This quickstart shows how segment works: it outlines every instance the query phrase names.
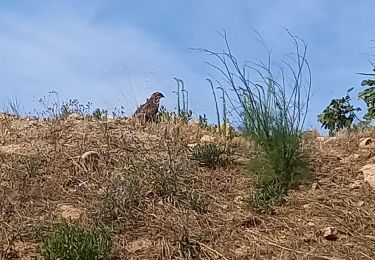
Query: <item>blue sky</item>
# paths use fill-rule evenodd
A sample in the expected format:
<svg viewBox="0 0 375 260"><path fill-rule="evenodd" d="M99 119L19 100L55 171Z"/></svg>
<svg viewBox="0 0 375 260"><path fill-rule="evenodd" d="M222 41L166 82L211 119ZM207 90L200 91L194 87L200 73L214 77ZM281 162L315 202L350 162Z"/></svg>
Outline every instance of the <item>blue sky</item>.
<svg viewBox="0 0 375 260"><path fill-rule="evenodd" d="M265 53L254 32L259 31L269 47L278 55L286 54L292 50L291 42L283 28L286 27L308 43L308 58L312 69L313 89L310 113L306 126L319 127L315 116L335 97L343 96L347 89L354 86L357 92L361 89L360 83L363 78L356 72L371 72L371 67L365 54L374 54L375 28L372 23L373 12L375 4L372 0L351 1L329 0L286 0L282 1L258 0L192 0L188 1L144 0L63 0L10 0L0 2L0 79L1 87L0 104L5 108L8 100L14 92L20 101L24 112L40 107L37 100L52 90L59 92L61 98L77 98L83 102L91 101L95 106L110 109L123 105L129 115L152 91L161 90L167 98L162 102L171 109L175 104L174 92L176 85L174 77L182 78L190 94L191 108L199 114L205 113L213 120L215 112L210 87L205 79L212 70L204 62L208 57L189 48L202 47L220 51L224 44L216 32L225 30L235 54L242 60L257 60L265 58Z"/></svg>

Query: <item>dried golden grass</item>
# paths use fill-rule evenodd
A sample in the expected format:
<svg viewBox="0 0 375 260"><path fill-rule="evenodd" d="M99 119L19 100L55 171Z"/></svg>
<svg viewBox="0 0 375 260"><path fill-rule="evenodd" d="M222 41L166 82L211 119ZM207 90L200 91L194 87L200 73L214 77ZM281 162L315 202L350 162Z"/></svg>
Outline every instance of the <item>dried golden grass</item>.
<svg viewBox="0 0 375 260"><path fill-rule="evenodd" d="M360 135L340 138L322 145L322 150L316 150L319 145L314 138L307 143L313 152L311 161L315 176L313 183L290 192L283 205L275 209L275 215L256 215L244 200L252 190L252 175L246 172L241 165L232 164L223 168L205 169L190 160L188 144L197 143L204 134L214 134L203 131L193 124L174 123L146 124L130 120L107 121L67 120L39 122L20 119L0 120L0 250L3 258L15 256L25 259L34 255L43 235L50 231L54 223L61 221L60 205L68 205L81 211L81 216L70 221L85 227L101 227L111 232L115 245L113 253L121 259L375 259L375 196L373 191L365 182L353 188L352 184L363 179L358 169L368 159L359 156L356 160L344 160L352 154L364 152L357 146ZM99 153L98 171L85 170L79 157L88 150ZM338 238L335 242L324 239L320 231L324 227L335 227L338 231ZM112 218L105 218L110 213ZM365 134L373 136L373 132ZM28 250L21 249L27 246Z"/></svg>

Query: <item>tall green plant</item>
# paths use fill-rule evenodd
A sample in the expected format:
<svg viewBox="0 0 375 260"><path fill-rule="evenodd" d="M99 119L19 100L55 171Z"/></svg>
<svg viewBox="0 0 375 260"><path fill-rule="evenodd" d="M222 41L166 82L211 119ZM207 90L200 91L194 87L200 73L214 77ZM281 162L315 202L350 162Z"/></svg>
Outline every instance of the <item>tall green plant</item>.
<svg viewBox="0 0 375 260"><path fill-rule="evenodd" d="M212 92L214 99L216 111L217 118L218 128L220 132L220 127L221 123L220 120L220 115L219 111L218 104L217 100L216 95L213 84L211 80L207 78L206 80L208 81L211 87Z"/></svg>
<svg viewBox="0 0 375 260"><path fill-rule="evenodd" d="M225 50L217 52L206 49L199 49L216 58L219 64L207 62L224 77L225 85L234 93L236 102L241 106L233 108L242 121L245 134L260 146L259 156L265 159L270 166L268 171L261 175L270 175L285 187L290 187L299 180L298 174L301 166L300 133L302 132L309 105L311 85L311 71L306 56L307 46L304 41L287 31L293 42L295 49L295 53L289 56L287 60L283 60L275 67L271 61L271 51L268 51L267 61L258 63L245 62L242 66L232 52L225 33L221 34L225 44Z"/></svg>
<svg viewBox="0 0 375 260"><path fill-rule="evenodd" d="M176 91L177 97L177 116L182 119L182 120L187 122L191 119L192 115L192 111L190 110L189 109L189 97L188 92L185 88L184 86L184 82L182 79L174 78L176 80L177 86L177 93ZM181 106L181 102L182 104L182 109Z"/></svg>

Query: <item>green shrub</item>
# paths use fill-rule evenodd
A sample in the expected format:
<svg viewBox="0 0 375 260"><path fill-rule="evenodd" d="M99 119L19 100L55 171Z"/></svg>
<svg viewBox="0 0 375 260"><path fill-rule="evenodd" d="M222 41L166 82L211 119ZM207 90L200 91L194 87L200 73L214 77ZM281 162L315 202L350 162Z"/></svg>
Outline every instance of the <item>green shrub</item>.
<svg viewBox="0 0 375 260"><path fill-rule="evenodd" d="M265 62L255 63L246 61L242 66L233 54L225 34L221 34L225 43L225 50L218 52L202 49L220 63L207 62L222 75L225 80L220 85L227 86L234 95L232 99L233 109L241 119L244 134L256 142L258 149L257 157L267 165L260 173L268 178L259 177L258 194L268 194L263 201L280 201L279 197L285 193L284 191L290 188L299 181L297 171L302 166L301 159L301 144L300 133L302 132L309 104L311 85L311 73L309 65L306 59L306 44L299 38L293 35L288 31L295 48L295 53L288 55L286 59L275 65L271 58L271 51L267 50L268 54ZM283 186L273 185L268 183L278 183ZM263 182L267 179L271 179L271 182Z"/></svg>
<svg viewBox="0 0 375 260"><path fill-rule="evenodd" d="M356 108L350 103L351 99L349 93L354 89L352 88L347 91L346 96L338 99L333 99L328 107L326 107L322 113L318 115L318 120L322 125L326 129L328 129L331 136L335 133L341 130L346 129L351 129L353 122L356 117L355 112L360 111L359 107Z"/></svg>
<svg viewBox="0 0 375 260"><path fill-rule="evenodd" d="M45 259L55 260L60 259L83 260L87 260L102 259L108 255L111 249L111 241L107 236L95 232L91 230L82 229L66 223L58 225L55 231L46 238L43 245L39 251L40 255Z"/></svg>
<svg viewBox="0 0 375 260"><path fill-rule="evenodd" d="M259 182L254 193L251 198L250 202L253 207L257 210L261 212L266 211L272 208L272 206L275 206L280 204L284 195L286 194L286 189L283 184L277 181L277 179L272 179L271 181L267 182Z"/></svg>
<svg viewBox="0 0 375 260"><path fill-rule="evenodd" d="M196 145L193 149L192 155L194 159L198 161L202 166L213 167L218 166L223 164L226 160L225 156L228 152L223 149L222 149L215 144L200 144Z"/></svg>

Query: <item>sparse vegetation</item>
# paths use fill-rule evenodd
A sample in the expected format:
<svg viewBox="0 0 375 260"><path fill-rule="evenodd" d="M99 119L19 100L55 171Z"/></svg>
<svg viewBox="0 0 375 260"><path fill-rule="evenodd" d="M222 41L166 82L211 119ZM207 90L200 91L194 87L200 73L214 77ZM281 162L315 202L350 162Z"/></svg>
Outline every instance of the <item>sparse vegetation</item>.
<svg viewBox="0 0 375 260"><path fill-rule="evenodd" d="M107 236L95 232L91 230L87 230L65 223L58 225L56 230L45 239L44 245L40 248L40 253L43 258L47 260L67 259L78 260L91 260L104 259L109 253L111 249L111 241Z"/></svg>
<svg viewBox="0 0 375 260"><path fill-rule="evenodd" d="M218 145L210 143L208 144L199 144L194 147L192 152L193 158L197 160L200 164L204 166L213 167L225 164L227 159L227 157L228 151L225 151L225 149L221 148Z"/></svg>
<svg viewBox="0 0 375 260"><path fill-rule="evenodd" d="M199 114L198 123L199 127L203 128L204 129L208 127L208 122L205 114L202 115L204 116L200 115Z"/></svg>
<svg viewBox="0 0 375 260"><path fill-rule="evenodd" d="M92 117L97 120L104 120L108 118L108 111L106 110L97 108L97 109L94 110L92 114Z"/></svg>

